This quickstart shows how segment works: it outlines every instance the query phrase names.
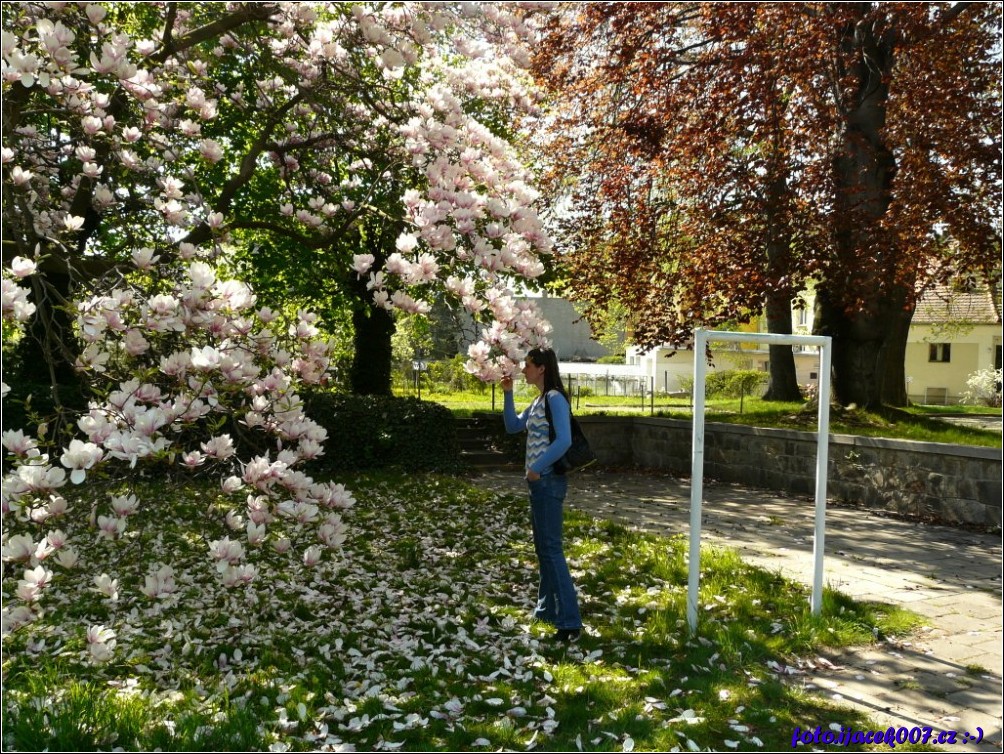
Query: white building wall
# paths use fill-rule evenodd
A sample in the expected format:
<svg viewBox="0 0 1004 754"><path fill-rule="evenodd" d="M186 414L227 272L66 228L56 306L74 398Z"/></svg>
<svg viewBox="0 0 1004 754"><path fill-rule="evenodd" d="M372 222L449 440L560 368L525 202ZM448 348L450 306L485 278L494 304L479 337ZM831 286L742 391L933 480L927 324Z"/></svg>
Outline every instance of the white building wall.
<svg viewBox="0 0 1004 754"><path fill-rule="evenodd" d="M540 309L543 315L553 327L551 338L553 347L560 361L594 361L611 353L609 349L592 338L590 326L581 316L572 303L565 299L553 297L542 297L531 299Z"/></svg>
<svg viewBox="0 0 1004 754"><path fill-rule="evenodd" d="M994 368L996 350L1001 346L1001 328L995 325L974 325L968 331L954 332L949 336L929 325L912 325L906 349L905 368L908 396L913 403L956 404L962 402L968 377L978 370ZM948 361L944 361L944 343L949 345ZM936 353L931 353L934 344Z"/></svg>
<svg viewBox="0 0 1004 754"><path fill-rule="evenodd" d="M625 366L582 364L582 360L593 361L609 353L605 347L593 340L587 323L579 320L579 316L572 303L560 298L543 297L533 299L553 326L552 340L562 365L562 374L580 375L585 379L606 379L611 390L617 390L616 383L644 379L647 391L653 387L659 393L680 393L693 376L693 353L688 350L673 351L661 347L642 353L638 348L628 347ZM1002 334L1000 324L980 324L950 334L939 334L932 325L913 323L908 339L905 366L908 396L912 402L959 403L966 389L965 382L976 370L1000 367ZM737 352L717 352L712 369L752 368L767 371L769 356L767 347L750 347ZM819 377L819 355L817 349L795 350L796 378L802 386L817 382ZM803 308L793 310L793 331L799 334L811 334L813 324L811 295L803 294L808 304ZM931 361L930 344L951 342L951 357L949 362Z"/></svg>
<svg viewBox="0 0 1004 754"><path fill-rule="evenodd" d="M692 379L694 367L693 352L689 350L679 350L674 353L668 348L656 348L644 354L630 346L627 352L627 363L634 366L650 381L654 380L655 390L660 393L684 392L684 385L689 385ZM769 349L756 347L737 351L730 349L713 353L714 360L708 371L739 369L756 369L765 372L769 371ZM808 348L795 351L796 378L801 386L817 382L819 374L819 349Z"/></svg>

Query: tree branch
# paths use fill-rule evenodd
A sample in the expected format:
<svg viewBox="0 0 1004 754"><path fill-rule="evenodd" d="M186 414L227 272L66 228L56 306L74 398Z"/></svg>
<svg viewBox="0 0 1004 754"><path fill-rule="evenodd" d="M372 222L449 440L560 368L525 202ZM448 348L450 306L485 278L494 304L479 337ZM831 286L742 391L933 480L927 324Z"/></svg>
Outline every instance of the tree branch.
<svg viewBox="0 0 1004 754"><path fill-rule="evenodd" d="M170 26L166 26L162 48L148 58L159 63L204 41L216 38L231 30L253 21L268 20L279 11L278 7L271 3L252 3L222 18L192 31L176 40L171 37ZM169 20L173 19L174 3L170 3Z"/></svg>
<svg viewBox="0 0 1004 754"><path fill-rule="evenodd" d="M213 206L214 211L226 213L238 191L248 183L255 172L258 158L269 144L273 130L282 122L282 117L299 103L303 97L302 93L291 99L276 111L242 159L239 171L223 188ZM197 245L211 238L212 234L207 224L202 223L185 236L179 243L187 242Z"/></svg>

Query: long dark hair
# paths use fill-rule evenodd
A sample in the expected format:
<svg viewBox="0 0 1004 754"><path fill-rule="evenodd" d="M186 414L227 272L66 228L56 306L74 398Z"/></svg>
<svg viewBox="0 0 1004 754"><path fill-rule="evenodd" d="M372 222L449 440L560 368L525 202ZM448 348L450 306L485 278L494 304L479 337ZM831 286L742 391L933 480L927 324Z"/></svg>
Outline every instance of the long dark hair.
<svg viewBox="0 0 1004 754"><path fill-rule="evenodd" d="M544 368L544 388L542 392L546 394L552 390L557 390L568 400L568 395L562 381L560 374L557 356L552 349L533 348L528 353L526 358L536 365Z"/></svg>

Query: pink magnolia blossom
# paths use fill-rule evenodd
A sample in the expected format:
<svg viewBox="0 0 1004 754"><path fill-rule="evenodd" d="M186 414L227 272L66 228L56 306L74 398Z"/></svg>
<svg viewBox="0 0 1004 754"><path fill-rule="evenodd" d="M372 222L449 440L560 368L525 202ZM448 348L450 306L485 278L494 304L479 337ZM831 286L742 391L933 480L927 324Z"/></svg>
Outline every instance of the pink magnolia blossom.
<svg viewBox="0 0 1004 754"><path fill-rule="evenodd" d="M154 253L154 249L150 248L142 248L132 252L132 259L137 268L144 270L149 270L159 261L160 257Z"/></svg>
<svg viewBox="0 0 1004 754"><path fill-rule="evenodd" d="M38 443L36 439L26 435L21 429L16 430L8 430L2 433L2 444L11 454L24 457L31 456L36 456L40 453L37 449Z"/></svg>
<svg viewBox="0 0 1004 754"><path fill-rule="evenodd" d="M224 155L223 147L216 141L212 139L205 139L200 143L199 150L200 155L209 162L214 164L223 159Z"/></svg>
<svg viewBox="0 0 1004 754"><path fill-rule="evenodd" d="M36 465L23 465L17 468L17 479L29 490L35 493L45 494L66 484L66 473L61 469L43 464Z"/></svg>
<svg viewBox="0 0 1004 754"><path fill-rule="evenodd" d="M2 281L2 313L4 321L11 322L24 322L31 318L36 309L35 305L28 300L28 290L6 277Z"/></svg>
<svg viewBox="0 0 1004 754"><path fill-rule="evenodd" d="M376 258L371 254L358 254L353 256L353 269L360 277L367 273L371 268Z"/></svg>
<svg viewBox="0 0 1004 754"><path fill-rule="evenodd" d="M98 535L100 539L114 540L120 537L125 531L127 524L126 519L115 516L106 516L102 515L97 517Z"/></svg>
<svg viewBox="0 0 1004 754"><path fill-rule="evenodd" d="M103 625L94 625L89 627L86 633L89 654L94 662L99 663L109 662L114 655L114 650L117 643L115 632Z"/></svg>
<svg viewBox="0 0 1004 754"><path fill-rule="evenodd" d="M316 545L312 545L306 549L303 554L303 562L305 566L310 567L316 566L321 561L322 555L322 551L320 547Z"/></svg>
<svg viewBox="0 0 1004 754"><path fill-rule="evenodd" d="M246 527L247 539L249 545L256 546L260 544L264 541L266 534L266 527L264 522L258 523L249 520Z"/></svg>
<svg viewBox="0 0 1004 754"><path fill-rule="evenodd" d="M173 568L168 565L155 566L153 570L145 576L144 582L144 586L140 588L140 592L151 599L157 599L172 594L176 592L175 573Z"/></svg>
<svg viewBox="0 0 1004 754"><path fill-rule="evenodd" d="M243 483L240 477L234 476L230 476L222 481L221 487L224 493L230 494L239 490L243 487Z"/></svg>
<svg viewBox="0 0 1004 754"><path fill-rule="evenodd" d="M318 530L318 536L321 541L326 547L333 548L341 547L345 540L347 535L344 525L339 516L330 516Z"/></svg>
<svg viewBox="0 0 1004 754"><path fill-rule="evenodd" d="M251 564L242 564L240 565L226 565L220 572L222 584L229 588L234 588L251 584L256 578L258 574L257 569Z"/></svg>
<svg viewBox="0 0 1004 754"><path fill-rule="evenodd" d="M31 181L34 176L31 170L24 170L19 166L15 166L11 169L10 176L11 183L16 186L25 186Z"/></svg>
<svg viewBox="0 0 1004 754"><path fill-rule="evenodd" d="M239 563L244 557L244 549L240 542L224 537L223 539L211 541L209 545L210 556L217 562L218 571L222 572L225 566Z"/></svg>
<svg viewBox="0 0 1004 754"><path fill-rule="evenodd" d="M207 442L201 444L201 448L207 457L221 460L229 458L235 454L236 450L232 439L227 433L213 438Z"/></svg>
<svg viewBox="0 0 1004 754"><path fill-rule="evenodd" d="M116 515L121 518L125 518L138 512L139 503L135 495L127 495L113 496L111 500L111 506Z"/></svg>
<svg viewBox="0 0 1004 754"><path fill-rule="evenodd" d="M79 563L79 556L76 550L71 547L65 547L57 552L55 558L55 562L62 568L69 570L76 568Z"/></svg>

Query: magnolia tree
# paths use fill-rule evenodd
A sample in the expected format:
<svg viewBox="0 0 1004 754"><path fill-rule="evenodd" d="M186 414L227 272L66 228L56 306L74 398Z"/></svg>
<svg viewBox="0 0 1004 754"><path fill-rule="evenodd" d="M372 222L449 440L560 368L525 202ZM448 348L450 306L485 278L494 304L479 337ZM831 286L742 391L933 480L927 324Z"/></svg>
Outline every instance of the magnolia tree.
<svg viewBox="0 0 1004 754"><path fill-rule="evenodd" d="M393 254L355 254L352 273L365 279L377 306L413 313L427 312L432 295L448 294L485 325L467 368L488 381L512 370L528 346L546 343L547 325L532 306L514 301L511 285L540 275L551 246L533 207L537 196L513 146L470 113L518 114L534 107L520 73L529 28L497 6L317 3L8 3L3 9L4 177L4 248L3 311L5 336L26 325L85 377L93 398L68 432L5 431L3 560L23 570L15 588L5 585L4 631L16 629L38 617L60 571L86 565L90 551L130 539L129 517L146 504L128 490L129 474L151 464L219 476L225 516L232 535L206 542L207 561L226 588L244 587L256 579L261 552L279 552L313 567L345 538L340 512L352 504L352 495L338 484L314 482L299 467L322 452L324 431L302 412L298 391L325 378L329 355L314 315L258 309L251 288L221 272L236 231L251 227L294 236L319 248L374 213L397 211L405 224ZM176 591L172 565L155 563L141 590L146 599L161 600ZM94 659L108 659L115 631L92 625L86 638ZM88 490L89 510L78 510L63 497L68 485ZM94 588L117 600L115 574L98 573ZM402 185L396 204L370 202Z"/></svg>

